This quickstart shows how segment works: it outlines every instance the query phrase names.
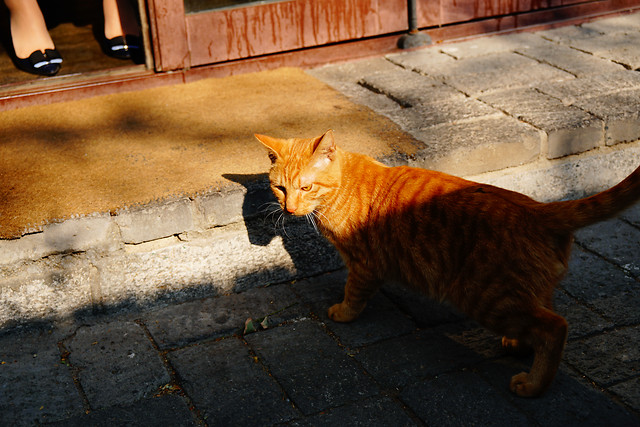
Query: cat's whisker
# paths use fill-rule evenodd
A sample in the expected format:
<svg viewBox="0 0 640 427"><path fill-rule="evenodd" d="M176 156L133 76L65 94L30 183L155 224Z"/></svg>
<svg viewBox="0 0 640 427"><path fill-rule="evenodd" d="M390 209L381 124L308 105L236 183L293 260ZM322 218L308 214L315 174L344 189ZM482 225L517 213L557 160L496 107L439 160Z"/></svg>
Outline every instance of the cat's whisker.
<svg viewBox="0 0 640 427"><path fill-rule="evenodd" d="M324 223L330 224L329 219L321 212L317 210L315 210L311 213L313 213L314 217Z"/></svg>
<svg viewBox="0 0 640 427"><path fill-rule="evenodd" d="M275 202L268 202L261 206L261 213L265 214L264 219L265 223L270 217L274 224L274 230L278 228L278 223L281 219L284 221L282 210L279 203ZM281 214L273 222L273 219L278 213Z"/></svg>
<svg viewBox="0 0 640 427"><path fill-rule="evenodd" d="M310 222L316 232L316 233L320 234L319 230L315 221L315 218L314 211L313 211L305 216L308 222Z"/></svg>
<svg viewBox="0 0 640 427"><path fill-rule="evenodd" d="M262 205L259 211L261 213L265 213L267 218L268 217L273 215L281 210L279 203L275 202L270 202Z"/></svg>
<svg viewBox="0 0 640 427"><path fill-rule="evenodd" d="M276 227L279 221L280 223L281 221L282 230L284 234L288 239L289 237L285 227L285 223L286 215L281 211L280 215L277 221L276 222Z"/></svg>
<svg viewBox="0 0 640 427"><path fill-rule="evenodd" d="M263 204L259 207L259 212L263 213L268 211L271 207L275 206L279 206L280 205L276 202L272 201L271 202L267 202Z"/></svg>

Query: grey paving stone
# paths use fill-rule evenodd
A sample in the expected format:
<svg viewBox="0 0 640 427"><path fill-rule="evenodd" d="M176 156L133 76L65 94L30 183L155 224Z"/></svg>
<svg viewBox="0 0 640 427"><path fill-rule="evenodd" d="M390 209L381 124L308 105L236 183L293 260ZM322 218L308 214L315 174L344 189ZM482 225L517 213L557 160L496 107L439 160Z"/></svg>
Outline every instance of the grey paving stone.
<svg viewBox="0 0 640 427"><path fill-rule="evenodd" d="M539 158L542 133L531 126L505 115L500 117L490 116L463 123L437 126L414 132L414 136L425 143L425 147L416 154L414 159L409 160L409 165L446 172L454 175L465 176L524 164Z"/></svg>
<svg viewBox="0 0 640 427"><path fill-rule="evenodd" d="M376 394L378 390L374 383L367 377L353 360L327 335L323 333L320 327L310 321L303 321L249 335L245 339L268 367L274 378L280 383L296 406L306 415L338 406Z"/></svg>
<svg viewBox="0 0 640 427"><path fill-rule="evenodd" d="M73 381L70 369L61 362L61 355L55 338L46 331L35 330L22 332L7 333L0 336L0 424L8 426L32 426L38 423L51 422L64 419L74 414L83 412L83 403Z"/></svg>
<svg viewBox="0 0 640 427"><path fill-rule="evenodd" d="M623 142L631 142L640 139L640 88L636 89L625 90L609 94L575 101L575 105L603 119L605 123L605 141L607 145L613 145Z"/></svg>
<svg viewBox="0 0 640 427"><path fill-rule="evenodd" d="M385 339L405 334L414 330L416 326L414 322L408 318L383 294L379 292L371 299L361 316L353 322L347 323L334 322L328 318L327 311L329 307L343 300L344 292L344 285L346 281L346 270L324 276L319 281L317 278L296 282L294 288L301 297L303 301L311 307L313 311L339 339L342 344L352 348L358 347Z"/></svg>
<svg viewBox="0 0 640 427"><path fill-rule="evenodd" d="M400 388L422 379L442 374L442 373L463 367L470 366L483 360L484 356L450 338L440 331L430 329L417 332L413 334L380 342L366 347L361 350L354 356L374 378L385 388Z"/></svg>
<svg viewBox="0 0 640 427"><path fill-rule="evenodd" d="M561 365L553 382L547 391L541 396L534 399L521 398L507 392L507 400L528 415L530 420L534 420L534 425L555 426L579 425L594 426L611 425L630 426L637 425L638 420L620 405L614 402L595 388L587 381L577 376L565 366ZM481 365L478 369L481 373L496 389L501 385L503 373L508 371L510 376L529 369L528 365L510 357Z"/></svg>
<svg viewBox="0 0 640 427"><path fill-rule="evenodd" d="M368 88L373 91L384 94L396 102L403 107L411 107L451 99L456 101L460 101L466 97L463 94L438 80L410 71L397 67L397 70L390 72L367 75L360 80L360 84Z"/></svg>
<svg viewBox="0 0 640 427"><path fill-rule="evenodd" d="M628 209L621 213L620 217L629 222L637 227L640 227L640 203L636 203L636 204Z"/></svg>
<svg viewBox="0 0 640 427"><path fill-rule="evenodd" d="M588 75L614 73L625 70L624 66L608 60L596 57L592 55L571 47L549 42L545 45L527 47L521 45L515 50L521 54L528 57L548 64L579 77L583 77Z"/></svg>
<svg viewBox="0 0 640 427"><path fill-rule="evenodd" d="M476 96L484 92L495 90L502 90L517 87L533 87L537 82L560 81L574 79L574 76L561 70L512 52L505 52L479 57L468 58L459 60L441 76L445 82L470 96Z"/></svg>
<svg viewBox="0 0 640 427"><path fill-rule="evenodd" d="M634 144L626 147L622 150L599 150L588 155L565 158L561 161L551 163L541 162L529 166L474 176L466 176L471 180L485 183L520 192L529 196L536 200L545 202L580 198L589 196L618 184L637 168L640 157L640 144Z"/></svg>
<svg viewBox="0 0 640 427"><path fill-rule="evenodd" d="M609 390L616 394L620 397L623 402L631 407L636 411L640 412L640 377L623 382L614 386L610 387ZM640 424L640 421L637 422Z"/></svg>
<svg viewBox="0 0 640 427"><path fill-rule="evenodd" d="M404 411L400 404L387 397L376 397L368 398L368 399L325 411L313 416L300 420L294 421L286 425L295 426L310 426L319 427L323 426L330 427L339 425L358 426L377 426L381 427L394 426L412 426L417 425Z"/></svg>
<svg viewBox="0 0 640 427"><path fill-rule="evenodd" d="M624 71L602 74L589 75L582 78L557 82L539 82L535 84L535 88L546 94L561 100L564 105L572 105L579 101L604 95L606 95L626 89L640 88L640 73L626 70Z"/></svg>
<svg viewBox="0 0 640 427"><path fill-rule="evenodd" d="M399 125L404 130L409 133L415 133L433 126L444 124L457 124L468 120L472 120L478 118L500 117L502 113L495 109L475 99L460 95L460 98L444 98L440 100L435 99L428 103L421 104L412 108L404 108L388 112L386 115Z"/></svg>
<svg viewBox="0 0 640 427"><path fill-rule="evenodd" d="M580 340L568 342L564 354L564 359L588 378L594 381L601 387L606 387L638 377L638 372L640 368L640 326L632 326L623 328Z"/></svg>
<svg viewBox="0 0 640 427"><path fill-rule="evenodd" d="M558 100L532 89L519 89L481 95L480 99L497 108L504 111L518 119L529 123L545 132L547 136L547 157L551 159L587 151L603 144L604 140L604 133L603 122L590 114L574 106L565 106Z"/></svg>
<svg viewBox="0 0 640 427"><path fill-rule="evenodd" d="M170 362L177 372L187 394L210 426L228 426L232 425L253 426L264 426L287 421L299 416L278 385L251 356L247 347L239 340L234 337L220 341L205 343L168 353Z"/></svg>
<svg viewBox="0 0 640 427"><path fill-rule="evenodd" d="M57 253L83 252L91 249L102 252L106 252L118 249L121 245L117 228L108 214L81 218L72 218L60 223L47 224L41 232L24 236L20 239L8 240L0 240L0 265L8 265L23 260L34 260Z"/></svg>
<svg viewBox="0 0 640 427"><path fill-rule="evenodd" d="M627 68L632 70L636 70L640 69L640 32L629 32L627 33L620 33L594 36L593 38L574 40L569 43L571 46L587 52L591 53L595 56L607 59L623 65Z"/></svg>
<svg viewBox="0 0 640 427"><path fill-rule="evenodd" d="M62 318L72 315L75 311L90 308L95 301L93 293L99 282L99 273L87 254L66 254L54 256L27 264L26 268L18 268L14 274L2 274L0 281L0 325L4 327L31 322L38 322Z"/></svg>
<svg viewBox="0 0 640 427"><path fill-rule="evenodd" d="M93 410L116 405L126 404L144 398L152 397L162 385L169 383L170 378L159 355L140 326L133 322L111 322L82 327L77 330L76 334L64 342L69 354L69 360L73 367L79 369L78 378Z"/></svg>
<svg viewBox="0 0 640 427"><path fill-rule="evenodd" d="M569 325L568 330L568 340L571 340L599 333L614 326L613 322L604 318L562 291L556 291L554 298L555 311L566 319ZM610 307L600 308L600 312L605 311ZM590 281L589 284L580 283L586 287L592 284Z"/></svg>
<svg viewBox="0 0 640 427"><path fill-rule="evenodd" d="M589 306L594 308L611 322L617 325L628 325L640 322L640 314L638 308L640 304L640 284L610 263L593 254L574 247L569 266L569 271L561 283L561 287L567 291L570 295ZM575 326L581 330L586 326L581 323ZM588 318L581 317L581 322L588 322ZM601 325L597 321L594 326ZM570 324L570 332L574 326Z"/></svg>
<svg viewBox="0 0 640 427"><path fill-rule="evenodd" d="M311 276L342 267L343 263L337 251L305 221L288 221L283 225L257 219L252 221L207 230L203 236L176 243L161 249L144 251L98 260L101 280L100 297L105 307L115 310L148 308L165 303L175 303L230 292L240 292L260 286L288 281L298 278Z"/></svg>
<svg viewBox="0 0 640 427"><path fill-rule="evenodd" d="M249 290L242 293L210 298L166 307L161 309L155 310L145 315L144 320L149 331L160 348L165 349L181 346L202 339L218 338L235 334L241 334L248 318L259 319L268 316L268 324L274 326L284 321L301 317L305 312L300 302L286 284Z"/></svg>
<svg viewBox="0 0 640 427"><path fill-rule="evenodd" d="M393 63L410 70L413 70L432 77L445 75L447 70L456 64L456 60L449 55L440 52L434 48L426 48L408 52L388 55L386 58Z"/></svg>
<svg viewBox="0 0 640 427"><path fill-rule="evenodd" d="M605 221L580 230L576 234L576 239L580 244L601 255L623 268L630 274L637 278L640 278L640 261L638 258L638 251L640 247L640 230L619 219L614 219Z"/></svg>
<svg viewBox="0 0 640 427"><path fill-rule="evenodd" d="M640 32L640 15L636 13L624 15L607 18L602 18L591 22L580 24L583 28L596 31L603 34L631 33Z"/></svg>
<svg viewBox="0 0 640 427"><path fill-rule="evenodd" d="M517 410L503 395L481 378L478 374L470 371L440 374L436 378L420 382L403 390L400 397L424 422L430 425L448 426L461 425L493 425L497 426L510 425L528 425L532 424L523 413Z"/></svg>
<svg viewBox="0 0 640 427"><path fill-rule="evenodd" d="M346 81L352 83L356 83L364 77L380 74L386 74L390 72L394 72L398 70L398 66L384 58L380 57L376 57L336 64L332 64L322 67L315 68L308 71L313 76L327 82L334 82L338 84Z"/></svg>
<svg viewBox="0 0 640 427"><path fill-rule="evenodd" d="M537 32L538 35L547 39L566 44L575 40L589 39L601 35L600 31L584 26L565 26L554 29Z"/></svg>
<svg viewBox="0 0 640 427"><path fill-rule="evenodd" d="M126 243L136 244L169 236L194 229L193 210L192 202L187 199L183 199L172 202L160 204L137 209L120 210L114 218L120 229L122 240Z"/></svg>
<svg viewBox="0 0 640 427"><path fill-rule="evenodd" d="M398 108L398 104L394 101L384 95L377 93L365 88L358 83L363 77L370 76L381 73L396 72L401 68L384 58L370 58L362 60L349 62L338 64L334 64L305 71L311 75L325 82L351 99L355 102L359 104L365 105L377 112L384 112Z"/></svg>
<svg viewBox="0 0 640 427"><path fill-rule="evenodd" d="M275 202L272 192L266 189L252 191L250 192L238 190L225 193L217 192L201 196L195 199L196 204L202 213L203 219L203 227L208 228L217 226L221 226L253 218L259 215L260 210L270 202Z"/></svg>
<svg viewBox="0 0 640 427"><path fill-rule="evenodd" d="M447 44L440 47L441 51L458 59L488 55L497 53L512 52L518 49L540 47L547 47L550 43L536 33L528 33L524 32L505 35L478 38L472 40L455 43Z"/></svg>
<svg viewBox="0 0 640 427"><path fill-rule="evenodd" d="M127 426L146 427L156 427L160 423L178 427L199 425L188 407L188 402L179 396L168 395L160 397L141 400L129 405L111 407L76 416L70 419L46 425L65 427L83 427L87 426L98 427Z"/></svg>

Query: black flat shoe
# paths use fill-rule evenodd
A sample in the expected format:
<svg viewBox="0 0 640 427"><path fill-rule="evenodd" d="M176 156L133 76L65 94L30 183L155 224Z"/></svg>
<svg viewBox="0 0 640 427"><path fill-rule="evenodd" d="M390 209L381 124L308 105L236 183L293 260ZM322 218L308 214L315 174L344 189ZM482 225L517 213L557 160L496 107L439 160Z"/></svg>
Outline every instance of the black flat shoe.
<svg viewBox="0 0 640 427"><path fill-rule="evenodd" d="M47 76L52 76L58 73L61 67L62 58L56 49L46 49L44 53L39 50L35 51L27 58L21 58L15 57L16 66L20 69L26 72L38 75Z"/></svg>
<svg viewBox="0 0 640 427"><path fill-rule="evenodd" d="M127 36L118 36L111 39L103 39L103 50L107 55L115 58L128 60L136 57L140 54L141 50L140 38L135 36L125 35Z"/></svg>

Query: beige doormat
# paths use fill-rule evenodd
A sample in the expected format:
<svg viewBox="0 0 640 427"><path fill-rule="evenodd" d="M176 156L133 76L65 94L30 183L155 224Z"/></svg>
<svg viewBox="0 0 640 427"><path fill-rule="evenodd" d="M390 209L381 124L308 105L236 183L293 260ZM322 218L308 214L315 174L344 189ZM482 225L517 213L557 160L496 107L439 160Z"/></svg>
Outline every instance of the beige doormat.
<svg viewBox="0 0 640 427"><path fill-rule="evenodd" d="M0 238L11 239L41 228L43 224L98 212L113 212L126 207L179 196L202 194L228 185L222 174L261 174L268 170L269 162L263 147L253 137L254 132L282 137L312 137L332 128L341 147L375 156L391 155L395 151L412 152L415 142L389 120L349 101L341 94L299 69L285 68L275 70L127 93L102 96L84 100L0 112Z"/></svg>

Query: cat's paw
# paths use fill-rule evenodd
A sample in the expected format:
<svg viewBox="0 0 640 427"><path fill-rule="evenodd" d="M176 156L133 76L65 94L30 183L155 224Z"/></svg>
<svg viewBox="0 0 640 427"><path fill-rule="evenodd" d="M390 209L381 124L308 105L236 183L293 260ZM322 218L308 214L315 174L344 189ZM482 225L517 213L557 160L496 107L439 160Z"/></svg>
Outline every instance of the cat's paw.
<svg viewBox="0 0 640 427"><path fill-rule="evenodd" d="M334 305L328 309L328 315L330 319L336 322L350 322L356 319L360 313L360 311L356 311L351 308L343 302Z"/></svg>
<svg viewBox="0 0 640 427"><path fill-rule="evenodd" d="M541 386L532 382L530 374L522 372L512 377L510 384L510 390L519 396L524 397L535 397L541 394L542 390L543 391Z"/></svg>

